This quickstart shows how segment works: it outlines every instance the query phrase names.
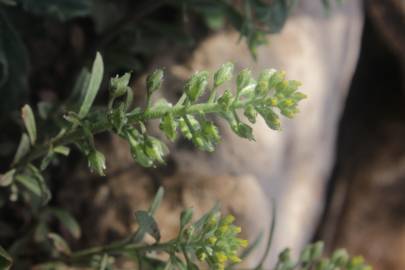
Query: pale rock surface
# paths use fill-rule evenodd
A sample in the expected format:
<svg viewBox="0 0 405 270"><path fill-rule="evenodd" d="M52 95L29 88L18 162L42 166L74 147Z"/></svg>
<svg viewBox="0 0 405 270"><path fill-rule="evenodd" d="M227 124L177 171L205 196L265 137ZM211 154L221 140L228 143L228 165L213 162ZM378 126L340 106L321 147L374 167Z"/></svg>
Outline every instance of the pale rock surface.
<svg viewBox="0 0 405 270"><path fill-rule="evenodd" d="M182 170L211 175L232 174L236 175L251 174L259 180L269 202L261 206L270 215L269 198L275 198L277 203L277 228L270 260L274 260L277 253L287 245L297 251L311 239L322 211L325 189L330 172L333 165L334 149L338 123L359 53L363 20L361 1L347 1L340 6L334 6L328 16L319 1L308 0L300 2L280 34L269 36L269 45L259 48L257 63L252 59L244 43L237 43L239 36L236 32L219 33L209 38L200 45L186 64L176 63L172 55L160 57L153 67L167 67L167 72L181 80L186 80L196 70L214 70L227 61L234 62L237 69L250 68L255 74L268 67L286 70L288 78L303 82L302 91L309 96L300 106L301 112L292 120L283 121L283 132L270 131L262 120L254 126L255 142L251 142L238 138L227 128L221 128L222 142L214 154L192 152L188 149L174 149L173 155ZM268 219L258 215L256 219L261 228L268 228ZM182 85L169 82L166 91ZM174 94L170 92L165 96L169 98ZM255 200L252 195L249 200Z"/></svg>

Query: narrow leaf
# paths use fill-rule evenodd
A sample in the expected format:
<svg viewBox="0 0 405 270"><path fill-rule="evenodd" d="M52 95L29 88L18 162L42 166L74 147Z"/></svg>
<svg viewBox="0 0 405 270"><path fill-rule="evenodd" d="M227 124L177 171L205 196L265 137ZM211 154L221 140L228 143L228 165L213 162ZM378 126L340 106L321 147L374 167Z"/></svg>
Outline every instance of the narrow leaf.
<svg viewBox="0 0 405 270"><path fill-rule="evenodd" d="M160 205L164 195L164 189L163 187L159 187L158 191L155 196L153 201L148 212L153 216L155 213L157 209Z"/></svg>
<svg viewBox="0 0 405 270"><path fill-rule="evenodd" d="M96 57L93 64L91 74L90 80L87 87L85 97L79 111L79 117L81 118L85 117L88 113L92 105L101 85L104 70L103 61L101 56L100 53L97 53Z"/></svg>
<svg viewBox="0 0 405 270"><path fill-rule="evenodd" d="M65 240L59 235L55 233L49 233L48 236L49 239L52 240L54 246L57 251L61 253L66 255L70 255L71 254L71 250L69 246Z"/></svg>
<svg viewBox="0 0 405 270"><path fill-rule="evenodd" d="M68 212L66 210L62 209L52 208L50 211L52 215L54 215L59 221L72 235L74 237L77 239L80 238L81 234L81 230L79 225L75 218Z"/></svg>
<svg viewBox="0 0 405 270"><path fill-rule="evenodd" d="M31 141L31 144L34 145L36 141L37 137L37 133L35 119L33 112L31 108L31 107L27 104L23 106L22 111L22 118L24 122L25 126Z"/></svg>
<svg viewBox="0 0 405 270"><path fill-rule="evenodd" d="M13 161L14 164L18 162L29 152L30 148L30 144L28 135L25 133L23 133L18 147Z"/></svg>
<svg viewBox="0 0 405 270"><path fill-rule="evenodd" d="M36 195L36 196L41 197L42 194L41 189L38 182L33 178L35 177L24 175L17 175L16 178L16 180L26 188Z"/></svg>
<svg viewBox="0 0 405 270"><path fill-rule="evenodd" d="M15 169L11 169L13 170L10 170L4 174L2 175L0 175L0 186L8 186L12 183L14 176L16 170Z"/></svg>
<svg viewBox="0 0 405 270"><path fill-rule="evenodd" d="M0 246L0 269L5 270L6 270L10 269L12 264L12 260L11 256L7 253L7 251Z"/></svg>

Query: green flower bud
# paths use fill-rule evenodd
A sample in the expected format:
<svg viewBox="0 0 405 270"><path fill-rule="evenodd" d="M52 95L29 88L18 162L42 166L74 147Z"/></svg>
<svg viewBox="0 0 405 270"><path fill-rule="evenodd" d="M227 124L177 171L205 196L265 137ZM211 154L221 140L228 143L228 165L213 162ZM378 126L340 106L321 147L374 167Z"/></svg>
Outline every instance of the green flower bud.
<svg viewBox="0 0 405 270"><path fill-rule="evenodd" d="M349 259L349 256L346 250L342 249L338 249L332 254L331 261L337 266L342 266L346 265ZM365 261L361 259L360 259L361 261L360 265L361 264ZM352 261L353 263L353 260Z"/></svg>
<svg viewBox="0 0 405 270"><path fill-rule="evenodd" d="M105 156L100 152L96 150L93 150L89 153L88 158L88 165L91 171L95 172L102 176L106 175L105 174L106 165L105 162Z"/></svg>
<svg viewBox="0 0 405 270"><path fill-rule="evenodd" d="M214 75L214 86L216 87L221 85L227 81L231 80L231 79L233 75L234 66L233 64L228 62L228 63L223 64L220 68Z"/></svg>
<svg viewBox="0 0 405 270"><path fill-rule="evenodd" d="M193 102L197 100L204 92L208 84L208 72L204 71L195 74L187 81L185 87L185 91L190 101Z"/></svg>
<svg viewBox="0 0 405 270"><path fill-rule="evenodd" d="M160 163L164 163L164 157L168 152L167 146L157 139L150 136L147 136L144 147L146 155L151 159L154 161L156 160Z"/></svg>
<svg viewBox="0 0 405 270"><path fill-rule="evenodd" d="M231 125L232 130L238 135L243 138L249 139L250 140L254 140L253 131L253 129L248 125L241 122L239 122L235 125Z"/></svg>
<svg viewBox="0 0 405 270"><path fill-rule="evenodd" d="M202 131L205 137L212 141L213 143L217 143L220 139L220 136L217 128L212 122L206 121L202 121L201 125Z"/></svg>
<svg viewBox="0 0 405 270"><path fill-rule="evenodd" d="M257 112L254 107L253 105L248 105L244 112L244 114L247 118L249 121L250 122L253 124L256 122Z"/></svg>
<svg viewBox="0 0 405 270"><path fill-rule="evenodd" d="M222 106L224 111L228 111L233 101L233 96L230 90L226 90L223 94L218 100L218 103Z"/></svg>
<svg viewBox="0 0 405 270"><path fill-rule="evenodd" d="M238 75L236 80L237 86L237 92L239 93L246 87L251 84L253 80L252 75L250 70L246 69L243 69Z"/></svg>
<svg viewBox="0 0 405 270"><path fill-rule="evenodd" d="M269 87L270 89L274 87L284 80L286 75L284 71L277 71L273 73L269 81Z"/></svg>
<svg viewBox="0 0 405 270"><path fill-rule="evenodd" d="M312 245L311 252L311 259L314 260L320 258L322 255L324 247L324 243L320 241Z"/></svg>
<svg viewBox="0 0 405 270"><path fill-rule="evenodd" d="M179 121L179 127L181 132L184 136L186 138L190 140L193 137L191 132L187 124L186 125L186 121L182 118L180 118Z"/></svg>
<svg viewBox="0 0 405 270"><path fill-rule="evenodd" d="M268 127L274 130L280 130L280 121L277 114L274 112L269 108L258 107L256 108L259 113L264 119Z"/></svg>
<svg viewBox="0 0 405 270"><path fill-rule="evenodd" d="M110 79L110 86L109 90L111 97L116 98L122 96L127 93L128 89L129 91L130 89L128 86L130 79L131 75L132 74L128 73L123 74L125 75L119 76L118 75Z"/></svg>
<svg viewBox="0 0 405 270"><path fill-rule="evenodd" d="M146 83L147 91L149 96L154 92L160 88L161 86L164 74L163 70L161 69L157 69L151 74L147 76Z"/></svg>
<svg viewBox="0 0 405 270"><path fill-rule="evenodd" d="M168 113L163 116L163 117L160 124L160 128L165 134L169 140L173 141L176 139L177 133L176 134L177 127L177 123L171 113Z"/></svg>
<svg viewBox="0 0 405 270"><path fill-rule="evenodd" d="M255 90L256 94L261 95L266 95L270 89L269 86L269 82L272 75L277 71L273 69L269 70L268 69L263 71L262 71L259 76L259 77Z"/></svg>

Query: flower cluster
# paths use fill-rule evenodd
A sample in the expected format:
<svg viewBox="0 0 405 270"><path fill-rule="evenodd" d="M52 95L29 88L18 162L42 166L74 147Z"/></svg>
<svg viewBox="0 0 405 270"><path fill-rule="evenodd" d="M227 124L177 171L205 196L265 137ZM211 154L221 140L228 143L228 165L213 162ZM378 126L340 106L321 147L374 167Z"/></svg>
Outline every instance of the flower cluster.
<svg viewBox="0 0 405 270"><path fill-rule="evenodd" d="M206 223L202 227L200 232L195 234L201 238L196 249L196 256L201 261L207 262L209 266L213 269L223 270L228 262L233 264L241 262L241 260L238 256L238 252L240 248L247 247L249 241L236 237L241 232L241 228L233 224L235 218L231 215L227 215L226 217L220 218L219 213L211 214L209 216Z"/></svg>

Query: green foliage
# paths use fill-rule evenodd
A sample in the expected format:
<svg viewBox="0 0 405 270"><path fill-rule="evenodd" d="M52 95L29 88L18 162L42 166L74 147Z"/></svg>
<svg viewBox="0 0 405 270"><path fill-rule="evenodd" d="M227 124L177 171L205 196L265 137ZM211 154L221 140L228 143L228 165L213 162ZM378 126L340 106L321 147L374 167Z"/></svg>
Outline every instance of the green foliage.
<svg viewBox="0 0 405 270"><path fill-rule="evenodd" d="M313 244L307 245L301 252L298 261L292 260L291 252L288 248L281 252L279 256L278 261L274 270L333 270L337 269L342 270L372 270L372 267L366 264L363 258L358 256L350 258L347 252L343 249L339 249L333 252L330 258L322 257L323 249L323 242L318 242Z"/></svg>

